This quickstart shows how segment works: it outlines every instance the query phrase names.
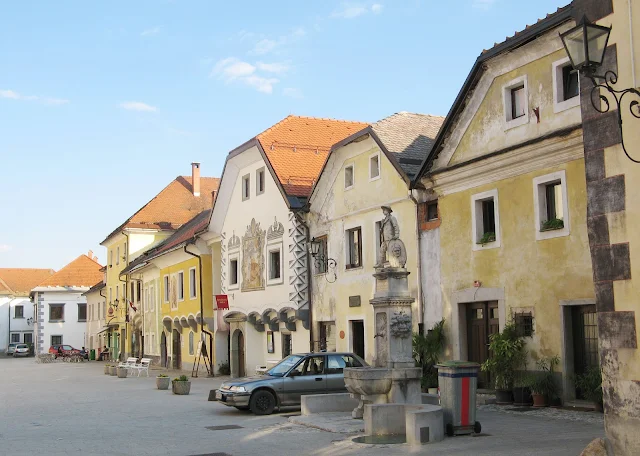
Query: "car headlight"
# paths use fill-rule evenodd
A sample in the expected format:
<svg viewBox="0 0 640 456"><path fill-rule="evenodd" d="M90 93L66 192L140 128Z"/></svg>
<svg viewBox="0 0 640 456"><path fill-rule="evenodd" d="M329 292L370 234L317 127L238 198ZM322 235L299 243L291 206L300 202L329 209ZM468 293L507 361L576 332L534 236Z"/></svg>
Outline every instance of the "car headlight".
<svg viewBox="0 0 640 456"><path fill-rule="evenodd" d="M243 386L232 386L230 389L230 391L237 392L245 392L247 391L245 387Z"/></svg>

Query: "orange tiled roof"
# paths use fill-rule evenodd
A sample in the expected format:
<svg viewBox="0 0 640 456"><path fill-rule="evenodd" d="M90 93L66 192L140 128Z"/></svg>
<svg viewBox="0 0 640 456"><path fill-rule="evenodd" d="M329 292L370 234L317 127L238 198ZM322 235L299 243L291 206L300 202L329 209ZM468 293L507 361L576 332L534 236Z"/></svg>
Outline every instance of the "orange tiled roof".
<svg viewBox="0 0 640 456"><path fill-rule="evenodd" d="M7 293L29 296L29 291L56 272L52 269L18 268L0 268L0 291Z"/></svg>
<svg viewBox="0 0 640 456"><path fill-rule="evenodd" d="M91 287L103 279L103 273L99 270L103 267L99 263L83 254L54 274L49 277L45 280L37 285L39 287L70 287L74 286L81 287Z"/></svg>
<svg viewBox="0 0 640 456"><path fill-rule="evenodd" d="M335 144L368 126L367 123L308 117L290 115L270 128L261 133L257 137L286 193L292 196L309 196L314 183L318 178L331 147Z"/></svg>
<svg viewBox="0 0 640 456"><path fill-rule="evenodd" d="M190 176L179 176L168 185L150 201L109 235L105 240L125 228L139 228L175 230L204 210L211 209L214 200L213 193L218 190L219 178L200 177L200 196L197 197L193 195Z"/></svg>

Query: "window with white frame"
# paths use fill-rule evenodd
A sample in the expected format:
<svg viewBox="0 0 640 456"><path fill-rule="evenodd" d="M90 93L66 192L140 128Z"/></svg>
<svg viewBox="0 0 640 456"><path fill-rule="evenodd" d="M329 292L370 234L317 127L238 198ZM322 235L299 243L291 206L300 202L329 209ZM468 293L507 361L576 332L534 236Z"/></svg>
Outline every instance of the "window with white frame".
<svg viewBox="0 0 640 456"><path fill-rule="evenodd" d="M344 181L345 189L353 188L354 184L354 166L353 164L351 165L345 166L344 171Z"/></svg>
<svg viewBox="0 0 640 456"><path fill-rule="evenodd" d="M115 300L119 301L120 300L119 285L116 285L115 296Z"/></svg>
<svg viewBox="0 0 640 456"><path fill-rule="evenodd" d="M328 239L326 235L315 238L315 240L318 244L318 251L316 256L314 260L314 270L315 274L323 274L327 272L328 265L327 261L328 257Z"/></svg>
<svg viewBox="0 0 640 456"><path fill-rule="evenodd" d="M237 288L238 284L238 258L237 256L235 257L231 257L229 260L229 283L230 287L232 287Z"/></svg>
<svg viewBox="0 0 640 456"><path fill-rule="evenodd" d="M137 280L136 283L136 302L138 303L141 301L142 297L142 282L141 280Z"/></svg>
<svg viewBox="0 0 640 456"><path fill-rule="evenodd" d="M256 195L259 195L264 193L265 189L265 168L263 167L256 171Z"/></svg>
<svg viewBox="0 0 640 456"><path fill-rule="evenodd" d="M163 300L165 303L169 302L170 296L170 282L169 277L170 276L166 275L163 278Z"/></svg>
<svg viewBox="0 0 640 456"><path fill-rule="evenodd" d="M496 189L490 191L481 193L472 196L472 224L473 250L479 250L489 248L500 247L500 234L499 213L498 194Z"/></svg>
<svg viewBox="0 0 640 456"><path fill-rule="evenodd" d="M20 305L16 305L14 308L14 318L24 318L24 306Z"/></svg>
<svg viewBox="0 0 640 456"><path fill-rule="evenodd" d="M356 228L353 228L346 231L346 269L350 269L357 268L362 266L362 235L361 226Z"/></svg>
<svg viewBox="0 0 640 456"><path fill-rule="evenodd" d="M192 299L197 297L197 288L196 269L192 267L189 271L189 282L190 298L193 298Z"/></svg>
<svg viewBox="0 0 640 456"><path fill-rule="evenodd" d="M177 275L177 297L180 301L184 300L184 275L183 271L179 271Z"/></svg>
<svg viewBox="0 0 640 456"><path fill-rule="evenodd" d="M190 331L189 336L189 353L190 355L194 355L194 332L192 331Z"/></svg>
<svg viewBox="0 0 640 456"><path fill-rule="evenodd" d="M78 322L86 322L87 320L87 304L85 303L79 303L78 305L77 303L78 309Z"/></svg>
<svg viewBox="0 0 640 456"><path fill-rule="evenodd" d="M62 345L63 343L63 336L61 335L52 335L51 338L51 345Z"/></svg>
<svg viewBox="0 0 640 456"><path fill-rule="evenodd" d="M11 333L11 343L19 343L20 341L20 333Z"/></svg>
<svg viewBox="0 0 640 456"><path fill-rule="evenodd" d="M537 177L533 179L534 200L536 239L541 240L569 235L570 231L568 212L568 206L566 182L566 172L564 170Z"/></svg>
<svg viewBox="0 0 640 456"><path fill-rule="evenodd" d="M504 112L506 123L504 128L508 129L528 123L529 119L528 98L528 85L526 76L522 76L511 81L503 87L503 98Z"/></svg>
<svg viewBox="0 0 640 456"><path fill-rule="evenodd" d="M242 176L242 200L244 201L249 199L250 197L250 176L249 174Z"/></svg>
<svg viewBox="0 0 640 456"><path fill-rule="evenodd" d="M270 247L269 250L269 280L276 280L281 279L281 251L279 247L278 248Z"/></svg>
<svg viewBox="0 0 640 456"><path fill-rule="evenodd" d="M149 289L149 310L154 313L156 304L155 286L152 284Z"/></svg>
<svg viewBox="0 0 640 456"><path fill-rule="evenodd" d="M49 321L51 322L64 321L64 304L51 304L49 305L50 309L49 316Z"/></svg>
<svg viewBox="0 0 640 456"><path fill-rule="evenodd" d="M109 252L109 266L112 267L113 263L113 250L112 248Z"/></svg>
<svg viewBox="0 0 640 456"><path fill-rule="evenodd" d="M375 154L370 156L369 159L369 178L370 180L374 180L380 177L380 157L379 152Z"/></svg>
<svg viewBox="0 0 640 456"><path fill-rule="evenodd" d="M119 245L116 249L116 265L118 265L120 261L120 249Z"/></svg>
<svg viewBox="0 0 640 456"><path fill-rule="evenodd" d="M580 89L579 84L579 77L578 72L574 70L568 58L564 58L553 63L552 68L553 87L554 109L555 113L580 105L579 93Z"/></svg>
<svg viewBox="0 0 640 456"><path fill-rule="evenodd" d="M112 288L110 287L108 292L109 300L109 301L110 306L113 302L112 292Z"/></svg>

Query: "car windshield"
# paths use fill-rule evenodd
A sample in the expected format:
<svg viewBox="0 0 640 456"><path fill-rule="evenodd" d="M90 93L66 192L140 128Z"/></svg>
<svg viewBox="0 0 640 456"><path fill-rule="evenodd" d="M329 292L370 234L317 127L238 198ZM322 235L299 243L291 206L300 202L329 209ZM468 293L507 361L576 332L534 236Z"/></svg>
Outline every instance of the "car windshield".
<svg viewBox="0 0 640 456"><path fill-rule="evenodd" d="M268 375L279 377L283 376L303 358L303 356L297 355L290 355L285 358L267 372Z"/></svg>
<svg viewBox="0 0 640 456"><path fill-rule="evenodd" d="M16 347L22 349L28 348L29 347L25 344L21 344Z"/></svg>
<svg viewBox="0 0 640 456"><path fill-rule="evenodd" d="M9 347L15 347L18 345L15 343L11 343L10 342Z"/></svg>

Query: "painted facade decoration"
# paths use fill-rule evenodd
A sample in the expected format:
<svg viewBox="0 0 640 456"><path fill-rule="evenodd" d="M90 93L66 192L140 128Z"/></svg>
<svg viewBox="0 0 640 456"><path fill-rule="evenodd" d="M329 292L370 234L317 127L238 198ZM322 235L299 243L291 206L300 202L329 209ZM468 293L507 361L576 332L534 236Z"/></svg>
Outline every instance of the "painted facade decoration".
<svg viewBox="0 0 640 456"><path fill-rule="evenodd" d="M264 275L265 265L264 253L265 231L260 228L260 223L257 223L253 217L249 226L248 226L245 234L242 239L242 284L241 288L243 292L261 290L265 288L265 279Z"/></svg>

